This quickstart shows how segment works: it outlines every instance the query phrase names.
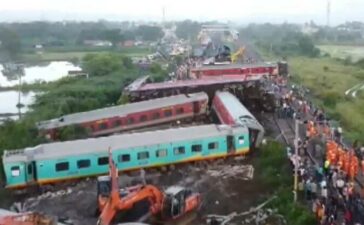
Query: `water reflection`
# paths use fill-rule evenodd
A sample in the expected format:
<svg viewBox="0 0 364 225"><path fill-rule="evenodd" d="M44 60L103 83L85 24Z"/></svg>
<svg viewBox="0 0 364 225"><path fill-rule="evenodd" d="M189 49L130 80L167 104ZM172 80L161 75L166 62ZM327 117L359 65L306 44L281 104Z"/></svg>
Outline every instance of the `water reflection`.
<svg viewBox="0 0 364 225"><path fill-rule="evenodd" d="M38 93L32 92L20 93L20 103L24 106L20 108L17 107L19 96L18 91L3 91L5 92L0 92L0 120L3 120L7 118L16 119L18 119L18 113L24 113L29 110L28 106L32 104L35 99L35 95Z"/></svg>
<svg viewBox="0 0 364 225"><path fill-rule="evenodd" d="M44 65L30 66L24 68L24 74L25 74L22 78L22 83L34 83L38 81L43 81L48 82L57 80L67 75L69 70L81 70L81 68L72 64L72 63L64 61L54 61ZM3 74L2 70L5 68L0 63L0 87L10 87L19 84L19 80L13 77L10 79Z"/></svg>

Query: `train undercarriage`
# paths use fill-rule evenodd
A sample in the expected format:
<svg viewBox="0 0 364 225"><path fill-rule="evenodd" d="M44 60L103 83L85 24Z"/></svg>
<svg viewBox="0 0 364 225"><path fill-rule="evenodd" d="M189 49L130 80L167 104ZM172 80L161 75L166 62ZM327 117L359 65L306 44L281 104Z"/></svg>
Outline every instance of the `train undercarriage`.
<svg viewBox="0 0 364 225"><path fill-rule="evenodd" d="M196 83L192 86L193 80L189 80L185 85L174 86L173 83L168 84L162 88L143 88L144 83L140 83L138 80L131 84L126 88L124 90L123 95L126 95L131 102L137 102L157 98L181 94L188 94L200 92L206 92L210 100L210 105L216 91L228 91L234 94L250 111L255 112L265 111L270 112L274 111L276 105L275 100L275 96L266 89L262 79L248 80L245 81L241 80L223 80L222 82L206 83ZM146 82L147 78L143 81Z"/></svg>

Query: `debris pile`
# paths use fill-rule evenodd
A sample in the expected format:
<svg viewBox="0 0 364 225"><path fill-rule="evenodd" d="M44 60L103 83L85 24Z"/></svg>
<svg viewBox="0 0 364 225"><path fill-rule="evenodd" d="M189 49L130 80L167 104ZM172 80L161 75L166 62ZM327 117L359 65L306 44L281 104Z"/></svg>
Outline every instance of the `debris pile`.
<svg viewBox="0 0 364 225"><path fill-rule="evenodd" d="M231 165L225 166L227 165L223 165L212 169L207 169L207 174L211 176L212 177L219 177L223 179L234 178L240 179L243 180L249 180L253 179L254 173L254 167L251 165Z"/></svg>
<svg viewBox="0 0 364 225"><path fill-rule="evenodd" d="M268 208L264 209L265 206L276 198L278 197L274 196L269 199L256 207L244 212L239 213L233 212L227 215L217 215L213 214L207 215L206 219L206 223L210 225L217 225L240 224L253 224L257 225L264 224L270 219L274 218L279 221L279 224L287 224L282 215L278 214L277 210Z"/></svg>

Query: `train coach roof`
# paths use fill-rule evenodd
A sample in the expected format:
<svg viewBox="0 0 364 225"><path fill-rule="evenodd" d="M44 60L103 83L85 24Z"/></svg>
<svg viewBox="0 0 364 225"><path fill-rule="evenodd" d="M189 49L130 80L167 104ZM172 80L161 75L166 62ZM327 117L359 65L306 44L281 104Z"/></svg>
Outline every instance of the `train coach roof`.
<svg viewBox="0 0 364 225"><path fill-rule="evenodd" d="M230 114L234 119L234 120L238 120L240 117L245 116L249 117L252 119L256 120L256 118L250 112L234 95L229 92L222 92L218 91L215 96L219 97L223 103L224 105L225 103L226 107Z"/></svg>
<svg viewBox="0 0 364 225"><path fill-rule="evenodd" d="M241 76L237 76L233 77L216 77L207 79L201 79L183 80L171 82L151 83L146 84L142 86L137 89L132 90L135 91L142 91L165 89L177 88L184 87L189 88L199 86L219 84L240 83L245 83L251 81L257 81L261 79L262 78L251 76L253 77Z"/></svg>
<svg viewBox="0 0 364 225"><path fill-rule="evenodd" d="M276 67L276 64L264 63L258 63L254 64L225 64L213 65L209 65L198 67L191 69L193 71L201 71L212 70L231 69L244 69L248 68L267 67Z"/></svg>
<svg viewBox="0 0 364 225"><path fill-rule="evenodd" d="M173 105L186 103L198 100L208 99L207 93L199 92L201 93L191 94L189 96L183 95L178 95L174 96L155 99L139 102L105 108L84 112L66 115L61 117L50 120L39 122L37 125L39 129L50 129L75 124L83 123L85 122L99 120L112 117L124 116L130 114L130 113L141 112L158 108L161 108Z"/></svg>
<svg viewBox="0 0 364 225"><path fill-rule="evenodd" d="M177 142L187 140L192 140L209 137L239 133L244 133L248 132L245 126L234 127L232 130L230 126L224 125L204 125L198 126L171 129L128 134L123 134L97 138L92 138L72 141L51 143L39 145L35 147L11 151L5 151L3 158L4 163L9 162L29 161L34 160L51 159L60 159L68 156L95 153L106 153L109 147L114 150L119 149L128 149L173 142Z"/></svg>

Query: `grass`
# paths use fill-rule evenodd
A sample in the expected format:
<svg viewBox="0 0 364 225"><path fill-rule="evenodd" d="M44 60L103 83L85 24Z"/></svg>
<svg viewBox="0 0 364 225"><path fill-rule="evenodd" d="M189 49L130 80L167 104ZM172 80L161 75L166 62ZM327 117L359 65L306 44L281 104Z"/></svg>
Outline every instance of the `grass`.
<svg viewBox="0 0 364 225"><path fill-rule="evenodd" d="M330 54L333 58L345 59L349 57L351 58L352 62L356 62L359 60L364 58L364 46L343 45L318 45L317 47L323 52Z"/></svg>
<svg viewBox="0 0 364 225"><path fill-rule="evenodd" d="M288 59L291 73L293 76L294 80L310 89L316 103L324 107L327 112L340 121L348 136L351 140L358 139L364 143L364 102L363 93L359 93L357 98L345 95L345 91L357 84L364 82L364 70L354 66L346 65L341 61L330 58L318 58L292 57Z"/></svg>
<svg viewBox="0 0 364 225"><path fill-rule="evenodd" d="M28 62L52 61L79 61L87 54L101 54L113 52L113 53L118 54L125 56L132 57L139 57L147 55L152 53L150 49L144 48L125 48L121 49L113 50L108 50L102 49L98 50L92 49L91 51L84 49L85 50L67 51L63 51L59 49L53 49L39 53L24 53L22 56L23 61Z"/></svg>
<svg viewBox="0 0 364 225"><path fill-rule="evenodd" d="M277 142L273 141L269 141L260 150L256 158L256 162L254 166L256 170L256 178L260 180L266 186L270 187L272 194L274 194L278 197L270 203L270 207L278 209L278 212L286 219L288 224L293 225L298 225L315 224L315 218L309 209L299 202L295 203L293 201L293 195L292 191L293 187L293 183L292 170L289 164L289 161L286 155L286 152L283 146Z"/></svg>

